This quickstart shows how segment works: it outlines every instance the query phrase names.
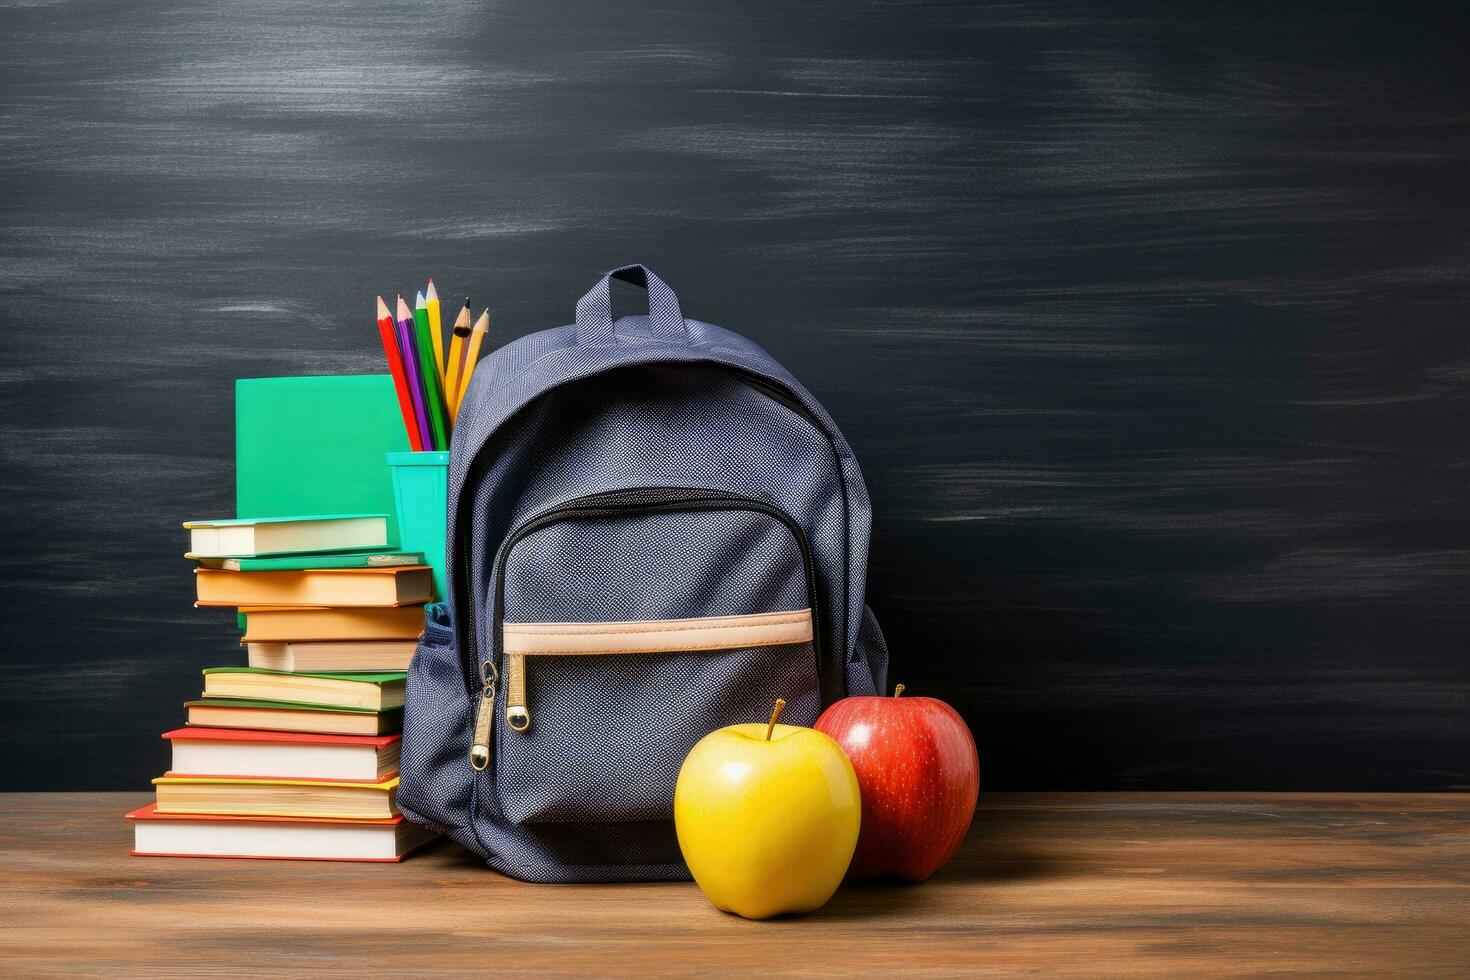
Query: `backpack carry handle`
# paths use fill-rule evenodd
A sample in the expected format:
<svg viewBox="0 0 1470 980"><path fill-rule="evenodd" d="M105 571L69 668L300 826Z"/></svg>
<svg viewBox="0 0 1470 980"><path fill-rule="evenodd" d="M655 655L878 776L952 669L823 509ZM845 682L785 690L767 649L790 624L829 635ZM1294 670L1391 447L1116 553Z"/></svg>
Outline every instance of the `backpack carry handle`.
<svg viewBox="0 0 1470 980"><path fill-rule="evenodd" d="M652 335L661 340L682 342L688 338L681 307L673 290L643 264L631 264L611 271L580 299L576 306L576 338L579 345L610 343L614 340L610 280L614 278L645 288L649 299L649 317Z"/></svg>

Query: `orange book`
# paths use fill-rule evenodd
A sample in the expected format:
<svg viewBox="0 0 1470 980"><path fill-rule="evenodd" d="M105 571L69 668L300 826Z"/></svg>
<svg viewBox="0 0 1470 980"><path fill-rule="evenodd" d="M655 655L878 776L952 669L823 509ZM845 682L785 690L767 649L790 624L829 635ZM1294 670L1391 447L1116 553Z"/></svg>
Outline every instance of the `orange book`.
<svg viewBox="0 0 1470 980"><path fill-rule="evenodd" d="M366 709L323 706L303 703L275 702L252 699L229 699L213 698L186 702L188 725L197 727L239 729L258 729L274 731L365 736L386 735L401 732L402 708L379 712Z"/></svg>
<svg viewBox="0 0 1470 980"><path fill-rule="evenodd" d="M416 648L416 640L371 641L272 642L247 644L249 666L284 671L350 671L354 672L407 671Z"/></svg>
<svg viewBox="0 0 1470 980"><path fill-rule="evenodd" d="M244 606L239 610L246 615L246 631L243 639L248 643L268 642L367 640L401 640L416 639L424 628L424 613L421 605L392 607L331 608L321 607Z"/></svg>
<svg viewBox="0 0 1470 980"><path fill-rule="evenodd" d="M195 571L198 606L302 606L365 607L422 604L433 599L431 568L425 565L414 566L263 571L235 571L201 568Z"/></svg>

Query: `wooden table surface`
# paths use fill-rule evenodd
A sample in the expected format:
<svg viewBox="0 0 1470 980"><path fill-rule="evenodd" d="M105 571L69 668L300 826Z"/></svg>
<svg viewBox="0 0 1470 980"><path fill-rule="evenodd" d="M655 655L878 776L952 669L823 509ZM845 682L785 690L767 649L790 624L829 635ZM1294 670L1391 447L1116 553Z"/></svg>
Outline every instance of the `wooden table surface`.
<svg viewBox="0 0 1470 980"><path fill-rule="evenodd" d="M562 975L934 975L1034 972L1068 975L1323 974L1470 975L1470 795L1198 794L988 794L966 846L954 862L923 886L847 886L823 910L803 918L752 923L719 913L689 884L621 886L534 886L503 879L445 841L399 865L129 857L131 831L121 814L148 799L145 794L8 794L0 818L0 971L7 975L437 975L494 971L538 977Z"/></svg>

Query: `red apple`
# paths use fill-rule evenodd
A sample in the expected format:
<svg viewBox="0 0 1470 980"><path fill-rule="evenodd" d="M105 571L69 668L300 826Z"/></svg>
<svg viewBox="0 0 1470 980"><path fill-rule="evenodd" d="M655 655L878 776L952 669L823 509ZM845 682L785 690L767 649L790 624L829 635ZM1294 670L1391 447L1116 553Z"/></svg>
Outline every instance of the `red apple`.
<svg viewBox="0 0 1470 980"><path fill-rule="evenodd" d="M895 877L922 882L951 859L969 828L978 797L979 765L975 742L963 718L947 703L928 697L902 697L904 686L899 684L893 697L851 697L832 704L813 726L833 738L848 755L859 781L862 811L859 838L849 873L856 877Z"/></svg>

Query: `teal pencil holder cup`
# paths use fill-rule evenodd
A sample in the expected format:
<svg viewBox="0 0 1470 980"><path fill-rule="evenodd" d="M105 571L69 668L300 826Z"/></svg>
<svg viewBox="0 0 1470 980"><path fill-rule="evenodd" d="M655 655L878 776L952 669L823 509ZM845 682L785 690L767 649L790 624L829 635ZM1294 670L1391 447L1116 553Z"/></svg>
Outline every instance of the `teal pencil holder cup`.
<svg viewBox="0 0 1470 980"><path fill-rule="evenodd" d="M399 529L399 549L408 552L422 552L427 563L432 566L435 598L442 601L447 597L445 571L447 497L447 472L450 455L447 451L423 452L389 452L386 457L391 476Z"/></svg>

